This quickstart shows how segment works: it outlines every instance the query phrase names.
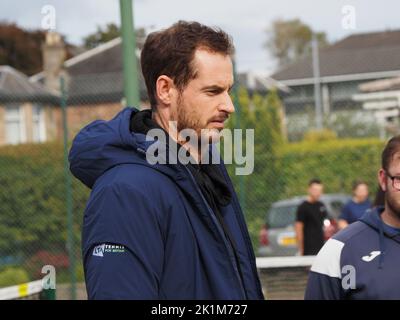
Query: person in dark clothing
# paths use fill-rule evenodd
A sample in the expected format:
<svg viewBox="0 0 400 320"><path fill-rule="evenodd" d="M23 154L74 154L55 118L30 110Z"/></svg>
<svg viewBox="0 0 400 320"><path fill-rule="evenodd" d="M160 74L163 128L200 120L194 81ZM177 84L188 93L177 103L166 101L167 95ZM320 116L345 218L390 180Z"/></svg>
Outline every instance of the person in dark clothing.
<svg viewBox="0 0 400 320"><path fill-rule="evenodd" d="M224 221L220 208L228 205L231 200L231 194L228 186L218 166L214 164L204 163L196 163L196 161L190 161L186 166L190 171L199 187L208 204L216 216L223 229L224 233L233 249L238 269L240 271L240 264L238 259L236 245ZM150 129L159 129L163 130L152 118L152 110L143 110L137 113L132 113L130 125L130 130L133 132L147 134ZM178 151L183 147L179 144L176 144ZM176 143L173 140L172 143ZM189 152L188 155L190 157Z"/></svg>
<svg viewBox="0 0 400 320"><path fill-rule="evenodd" d="M353 197L343 206L338 222L339 229L343 229L349 225L349 224L353 223L361 218L367 210L371 208L372 204L368 198L369 194L368 185L364 182L362 180L354 182L352 190L353 190Z"/></svg>
<svg viewBox="0 0 400 320"><path fill-rule="evenodd" d="M247 227L235 191L222 161L209 163L203 159L220 158L214 146L227 119L234 109L229 93L233 83L233 70L232 63L233 45L230 38L225 32L194 22L181 21L166 29L151 33L147 38L141 53L141 65L148 93L151 109L141 111L128 106L109 121L96 121L83 128L75 138L69 156L71 172L92 190L85 210L82 234L82 246L85 280L89 299L264 299L256 267L255 258ZM187 143L185 134L188 130L198 138ZM155 155L167 161L153 162ZM154 136L155 131L162 135ZM168 139L161 139L164 134Z"/></svg>
<svg viewBox="0 0 400 320"><path fill-rule="evenodd" d="M320 180L316 179L312 179L309 183L307 200L302 203L298 208L296 214L296 219L295 228L298 247L300 255L316 255L323 245L324 243L323 223L327 215L327 210L324 204L319 201L323 191L323 186Z"/></svg>
<svg viewBox="0 0 400 320"><path fill-rule="evenodd" d="M216 212L218 217L220 217L219 208L224 207L230 203L231 199L231 194L229 189L218 166L214 164L204 163L196 163L195 161L191 161L186 165L194 177L208 203L212 209ZM143 110L137 113L132 113L130 124L130 130L133 132L147 134L150 129L163 129L152 118L152 111L147 109L148 110ZM177 149L179 150L182 146L177 143Z"/></svg>

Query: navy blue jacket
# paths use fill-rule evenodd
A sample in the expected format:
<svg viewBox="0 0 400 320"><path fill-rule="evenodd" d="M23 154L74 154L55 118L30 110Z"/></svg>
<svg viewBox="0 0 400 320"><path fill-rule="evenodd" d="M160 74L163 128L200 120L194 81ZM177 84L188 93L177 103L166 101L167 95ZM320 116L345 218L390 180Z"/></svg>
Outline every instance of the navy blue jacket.
<svg viewBox="0 0 400 320"><path fill-rule="evenodd" d="M86 285L89 299L263 299L255 262L255 258L245 221L231 183L223 163L220 167L233 195L231 203L220 210L237 246L243 280L240 276L232 249L220 225L188 169L180 164L149 164L146 160L146 151L155 141L146 141L146 136L138 133L131 133L129 129L131 113L138 111L133 108L126 108L109 121L96 121L83 128L75 138L69 155L70 169L74 175L92 190L84 215L82 238L82 247Z"/></svg>
<svg viewBox="0 0 400 320"><path fill-rule="evenodd" d="M382 221L380 215L384 208L368 210L360 220L350 225L330 239L326 243L319 253L311 269L305 296L305 299L400 299L400 230L389 227Z"/></svg>

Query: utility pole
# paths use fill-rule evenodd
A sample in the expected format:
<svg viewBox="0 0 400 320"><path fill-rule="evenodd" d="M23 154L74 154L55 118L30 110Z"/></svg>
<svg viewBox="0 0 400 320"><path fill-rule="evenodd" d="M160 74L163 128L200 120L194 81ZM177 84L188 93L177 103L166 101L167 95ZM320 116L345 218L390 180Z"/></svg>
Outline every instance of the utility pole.
<svg viewBox="0 0 400 320"><path fill-rule="evenodd" d="M320 71L319 59L318 42L316 35L313 32L312 41L312 55L313 69L314 89L315 111L315 122L317 130L321 130L323 128L322 113L321 94Z"/></svg>
<svg viewBox="0 0 400 320"><path fill-rule="evenodd" d="M60 78L61 104L63 127L64 157L64 167L66 190L66 195L67 227L67 247L69 259L70 284L70 296L71 300L76 300L76 278L75 243L73 205L72 184L72 180L71 175L69 170L68 153L68 133L67 110L67 96L65 86L65 80L62 75Z"/></svg>
<svg viewBox="0 0 400 320"><path fill-rule="evenodd" d="M138 71L136 53L136 36L134 31L133 8L132 0L120 0L121 26L122 45L123 53L123 63L124 85L124 95L126 99L126 104L129 106L139 107L140 101L138 79Z"/></svg>

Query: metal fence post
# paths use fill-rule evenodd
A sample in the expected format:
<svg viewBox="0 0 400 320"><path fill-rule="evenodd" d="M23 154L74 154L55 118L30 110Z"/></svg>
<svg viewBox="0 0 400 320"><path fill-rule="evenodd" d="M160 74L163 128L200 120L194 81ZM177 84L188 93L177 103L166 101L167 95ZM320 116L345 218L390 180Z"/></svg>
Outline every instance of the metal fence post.
<svg viewBox="0 0 400 320"><path fill-rule="evenodd" d="M140 102L138 79L138 73L136 53L136 37L134 29L133 10L132 0L120 0L121 26L123 56L124 91L127 105L138 107Z"/></svg>
<svg viewBox="0 0 400 320"><path fill-rule="evenodd" d="M71 175L69 170L68 153L68 138L67 109L67 96L65 86L65 80L61 75L60 79L61 101L63 128L64 157L64 165L66 193L67 224L68 228L67 233L67 247L69 259L70 280L71 282L70 293L72 301L76 299L76 271L74 238L73 221L72 198L72 182Z"/></svg>

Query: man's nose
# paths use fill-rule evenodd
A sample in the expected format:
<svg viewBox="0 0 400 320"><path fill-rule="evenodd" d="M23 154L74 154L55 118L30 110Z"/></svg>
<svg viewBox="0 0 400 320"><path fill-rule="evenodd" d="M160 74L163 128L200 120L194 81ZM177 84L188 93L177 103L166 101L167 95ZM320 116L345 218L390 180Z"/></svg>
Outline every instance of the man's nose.
<svg viewBox="0 0 400 320"><path fill-rule="evenodd" d="M228 93L227 96L224 102L224 103L221 104L221 111L225 111L226 112L229 114L235 112L235 108L232 101L232 100Z"/></svg>

